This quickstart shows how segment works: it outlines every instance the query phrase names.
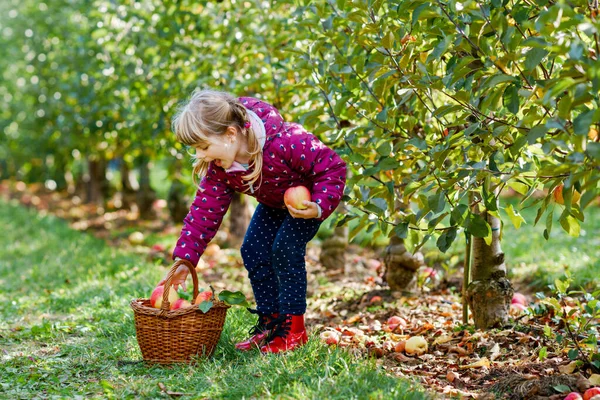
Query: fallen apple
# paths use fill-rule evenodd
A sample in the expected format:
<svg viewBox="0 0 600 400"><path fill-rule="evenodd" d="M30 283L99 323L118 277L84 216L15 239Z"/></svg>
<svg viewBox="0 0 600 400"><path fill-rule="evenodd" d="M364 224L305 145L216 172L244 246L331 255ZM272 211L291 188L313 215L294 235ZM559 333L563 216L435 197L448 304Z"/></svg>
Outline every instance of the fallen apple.
<svg viewBox="0 0 600 400"><path fill-rule="evenodd" d="M299 210L303 210L309 208L303 204L303 201L311 201L311 194L309 190L303 186L295 186L297 187L292 187L286 190L284 194L284 202L285 204Z"/></svg>
<svg viewBox="0 0 600 400"><path fill-rule="evenodd" d="M405 352L410 355L421 355L427 352L428 348L427 342L423 336L413 336L406 341L405 348Z"/></svg>
<svg viewBox="0 0 600 400"><path fill-rule="evenodd" d="M184 299L178 298L175 302L171 304L171 310L175 310L181 308L191 307L192 305L190 302Z"/></svg>
<svg viewBox="0 0 600 400"><path fill-rule="evenodd" d="M152 250L159 252L161 252L165 251L165 247L163 245L159 244L155 244L152 246Z"/></svg>
<svg viewBox="0 0 600 400"><path fill-rule="evenodd" d="M405 327L406 327L407 323L406 322L402 317L396 316L391 316L387 321L387 323L389 327L392 331L396 329L398 326Z"/></svg>
<svg viewBox="0 0 600 400"><path fill-rule="evenodd" d="M325 331L321 332L320 337L322 341L329 345L336 345L339 343L340 337L341 336L339 332L327 330L328 331Z"/></svg>
<svg viewBox="0 0 600 400"><path fill-rule="evenodd" d="M395 352L396 352L400 353L405 351L406 341L401 341L397 343L394 348Z"/></svg>
<svg viewBox="0 0 600 400"><path fill-rule="evenodd" d="M582 400L582 399L581 395L577 392L571 392L563 399L566 400Z"/></svg>
<svg viewBox="0 0 600 400"><path fill-rule="evenodd" d="M209 257L214 257L220 253L221 249L219 245L215 243L210 243L205 250L203 254Z"/></svg>
<svg viewBox="0 0 600 400"><path fill-rule="evenodd" d="M511 302L511 304L516 304L516 303L524 305L527 305L527 300L525 296L523 294L516 292L513 296Z"/></svg>
<svg viewBox="0 0 600 400"><path fill-rule="evenodd" d="M583 400L591 400L596 396L600 396L600 387L594 387L587 390L586 390L583 396Z"/></svg>
<svg viewBox="0 0 600 400"><path fill-rule="evenodd" d="M160 285L155 288L152 293L150 299L151 306L155 308L161 308L163 301L164 286ZM179 295L175 290L171 289L168 295L168 300L171 305L179 299Z"/></svg>
<svg viewBox="0 0 600 400"><path fill-rule="evenodd" d="M133 245L140 245L143 243L144 239L144 234L141 232L138 231L131 233L128 237L129 242Z"/></svg>
<svg viewBox="0 0 600 400"><path fill-rule="evenodd" d="M381 296L375 295L370 299L370 303L373 304L379 303L383 300Z"/></svg>
<svg viewBox="0 0 600 400"><path fill-rule="evenodd" d="M203 291L199 293L194 302L194 304L200 304L204 301L209 301L212 299L213 295L214 294L210 291Z"/></svg>

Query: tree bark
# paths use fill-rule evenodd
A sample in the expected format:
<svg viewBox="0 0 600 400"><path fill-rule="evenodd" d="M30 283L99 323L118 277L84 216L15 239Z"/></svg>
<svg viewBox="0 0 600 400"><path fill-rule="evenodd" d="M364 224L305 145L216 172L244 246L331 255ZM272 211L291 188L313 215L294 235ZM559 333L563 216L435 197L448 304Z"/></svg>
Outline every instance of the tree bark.
<svg viewBox="0 0 600 400"><path fill-rule="evenodd" d="M413 254L407 251L404 243L404 239L394 236L391 240L385 251L384 263L386 268L385 278L392 291L399 291L408 288L415 277L417 269L424 264L424 256L419 252Z"/></svg>
<svg viewBox="0 0 600 400"><path fill-rule="evenodd" d="M243 194L235 192L230 206L229 215L229 244L233 247L239 247L242 242L250 221L251 215L247 199Z"/></svg>
<svg viewBox="0 0 600 400"><path fill-rule="evenodd" d="M471 271L472 275L471 282L467 289L467 299L476 328L485 329L504 326L508 320L510 303L514 292L512 285L506 276L507 270L504 261L504 254L501 249L500 242L500 220L485 211L482 216L490 224L492 231L492 238L491 245L487 245L484 238L473 237L472 264Z"/></svg>
<svg viewBox="0 0 600 400"><path fill-rule="evenodd" d="M140 219L150 219L155 216L152 207L153 202L156 200L156 194L150 184L150 177L149 158L142 156L140 159L140 175L139 190L137 191L136 200L139 210Z"/></svg>
<svg viewBox="0 0 600 400"><path fill-rule="evenodd" d="M343 268L345 272L346 258L346 252L348 241L348 225L344 225L335 228L332 236L324 240L321 245L320 262L325 269L329 270Z"/></svg>
<svg viewBox="0 0 600 400"><path fill-rule="evenodd" d="M187 190L186 186L180 178L179 174L176 174L169 189L167 197L167 204L171 218L175 224L180 224L188 214L191 202L190 196L186 194Z"/></svg>
<svg viewBox="0 0 600 400"><path fill-rule="evenodd" d="M85 184L86 198L86 203L94 203L100 205L102 205L108 193L109 184L106 178L106 168L107 164L105 160L100 158L88 158L88 172L82 177Z"/></svg>

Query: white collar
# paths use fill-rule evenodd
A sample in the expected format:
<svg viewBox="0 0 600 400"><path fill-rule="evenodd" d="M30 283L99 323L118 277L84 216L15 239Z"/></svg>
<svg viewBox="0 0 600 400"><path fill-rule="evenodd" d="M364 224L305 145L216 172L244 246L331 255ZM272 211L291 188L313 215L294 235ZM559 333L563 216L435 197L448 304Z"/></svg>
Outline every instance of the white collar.
<svg viewBox="0 0 600 400"><path fill-rule="evenodd" d="M247 109L247 110L252 128L258 140L261 147L264 147L266 140L266 131L263 123L259 116L251 110Z"/></svg>

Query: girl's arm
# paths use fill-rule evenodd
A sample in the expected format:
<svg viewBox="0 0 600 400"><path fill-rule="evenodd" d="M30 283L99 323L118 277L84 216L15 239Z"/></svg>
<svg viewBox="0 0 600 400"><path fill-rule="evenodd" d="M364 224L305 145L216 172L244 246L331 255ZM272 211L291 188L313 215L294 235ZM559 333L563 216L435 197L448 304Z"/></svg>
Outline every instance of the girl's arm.
<svg viewBox="0 0 600 400"><path fill-rule="evenodd" d="M296 130L292 135L286 150L289 162L292 168L302 174L308 176L314 182L311 195L313 201L321 207L321 215L319 219L324 220L335 210L342 198L346 179L346 164L335 151L325 145L313 135L303 130Z"/></svg>
<svg viewBox="0 0 600 400"><path fill-rule="evenodd" d="M234 191L223 183L218 181L212 177L212 170L210 167L207 174L203 179L200 184L194 200L190 208L190 211L184 220L184 224L176 246L173 253L173 259L178 258L189 260L195 266L209 243L215 235L231 202Z"/></svg>

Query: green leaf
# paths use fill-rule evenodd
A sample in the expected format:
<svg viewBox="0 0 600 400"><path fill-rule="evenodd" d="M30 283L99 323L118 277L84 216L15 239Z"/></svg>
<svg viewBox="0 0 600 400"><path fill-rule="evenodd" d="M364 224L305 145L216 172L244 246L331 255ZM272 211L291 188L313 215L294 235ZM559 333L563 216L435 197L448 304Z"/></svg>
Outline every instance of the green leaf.
<svg viewBox="0 0 600 400"><path fill-rule="evenodd" d="M398 238L402 239L406 239L407 238L408 228L408 223L402 222L404 223L400 223L394 228L394 232Z"/></svg>
<svg viewBox="0 0 600 400"><path fill-rule="evenodd" d="M391 49L393 47L394 39L394 35L392 32L388 32L388 34L383 37L381 43L383 47L387 49Z"/></svg>
<svg viewBox="0 0 600 400"><path fill-rule="evenodd" d="M579 354L577 349L570 349L568 352L568 356L570 360L575 360L577 359Z"/></svg>
<svg viewBox="0 0 600 400"><path fill-rule="evenodd" d="M567 393L571 391L571 389L569 386L560 384L562 385L559 385L553 386L553 389L560 393Z"/></svg>
<svg viewBox="0 0 600 400"><path fill-rule="evenodd" d="M547 357L547 347L545 346L541 348L538 354L538 358L542 363Z"/></svg>
<svg viewBox="0 0 600 400"><path fill-rule="evenodd" d="M564 211L559 220L559 221L564 230L571 236L578 237L580 233L580 224L578 220L569 214Z"/></svg>
<svg viewBox="0 0 600 400"><path fill-rule="evenodd" d="M518 88L514 85L510 85L505 89L503 97L503 104L511 113L516 114L518 113L520 105L520 99L518 93Z"/></svg>
<svg viewBox="0 0 600 400"><path fill-rule="evenodd" d="M526 185L520 182L516 181L510 181L507 185L517 192L523 195L526 195L529 189L530 188Z"/></svg>
<svg viewBox="0 0 600 400"><path fill-rule="evenodd" d="M468 212L468 206L465 204L459 204L452 210L451 215L450 224L453 225L461 225L467 216Z"/></svg>
<svg viewBox="0 0 600 400"><path fill-rule="evenodd" d="M445 204L445 200L444 193L443 191L439 191L439 192L428 197L428 204L430 209L436 214L442 211L443 211Z"/></svg>
<svg viewBox="0 0 600 400"><path fill-rule="evenodd" d="M530 145L535 143L538 139L544 136L548 130L545 125L538 125L530 130L527 134L527 138L528 142Z"/></svg>
<svg viewBox="0 0 600 400"><path fill-rule="evenodd" d="M213 302L211 301L202 301L199 305L199 309L204 313L208 312L212 307L213 306Z"/></svg>
<svg viewBox="0 0 600 400"><path fill-rule="evenodd" d="M456 228L452 228L443 232L438 239L436 243L436 244L440 251L444 253L447 251L455 239L457 234L457 230Z"/></svg>
<svg viewBox="0 0 600 400"><path fill-rule="evenodd" d="M525 69L529 71L533 70L542 60L543 58L547 56L549 52L543 48L539 48L535 47L528 51L525 60Z"/></svg>
<svg viewBox="0 0 600 400"><path fill-rule="evenodd" d="M516 229L520 228L521 224L525 222L524 218L520 215L518 211L514 210L513 205L509 204L505 209L506 212Z"/></svg>
<svg viewBox="0 0 600 400"><path fill-rule="evenodd" d="M233 292L226 290L222 290L218 296L219 300L223 301L231 305L240 305L249 306L249 305L244 294L239 291Z"/></svg>
<svg viewBox="0 0 600 400"><path fill-rule="evenodd" d="M469 215L466 226L468 232L475 237L484 238L491 234L491 229L487 222L479 214L475 214L470 212Z"/></svg>
<svg viewBox="0 0 600 400"><path fill-rule="evenodd" d="M577 135L588 135L590 125L592 124L593 120L594 110L590 110L581 113L577 116L573 122L574 132Z"/></svg>

